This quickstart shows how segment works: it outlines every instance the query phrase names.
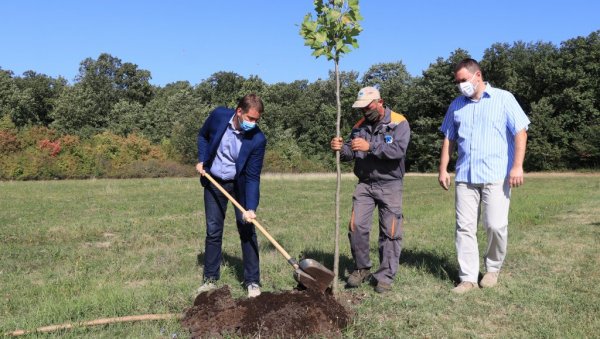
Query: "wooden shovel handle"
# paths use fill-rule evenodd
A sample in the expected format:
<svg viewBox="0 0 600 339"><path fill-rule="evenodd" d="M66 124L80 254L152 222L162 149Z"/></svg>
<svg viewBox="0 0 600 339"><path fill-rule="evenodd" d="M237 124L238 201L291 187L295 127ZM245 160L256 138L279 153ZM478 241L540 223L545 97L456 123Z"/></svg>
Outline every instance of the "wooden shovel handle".
<svg viewBox="0 0 600 339"><path fill-rule="evenodd" d="M297 269L298 265L295 261L281 245L273 238L259 222L254 219L250 220L261 232L275 247L285 258L289 263ZM243 213L247 212L210 174L206 173L205 172L204 176L217 188Z"/></svg>

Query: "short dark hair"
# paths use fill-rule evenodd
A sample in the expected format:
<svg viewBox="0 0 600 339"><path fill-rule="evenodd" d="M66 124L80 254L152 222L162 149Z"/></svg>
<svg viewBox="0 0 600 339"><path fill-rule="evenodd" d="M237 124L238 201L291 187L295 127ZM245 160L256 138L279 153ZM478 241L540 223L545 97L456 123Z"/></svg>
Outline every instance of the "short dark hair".
<svg viewBox="0 0 600 339"><path fill-rule="evenodd" d="M455 74L463 68L465 68L470 72L473 74L477 72L478 71L482 73L481 68L478 62L475 60L471 58L466 58L462 60L455 66L454 70L454 74Z"/></svg>
<svg viewBox="0 0 600 339"><path fill-rule="evenodd" d="M264 110L264 106L261 98L257 95L253 93L246 95L238 101L238 103L237 108L241 108L244 113L246 113L252 108L256 110L259 114L262 114Z"/></svg>

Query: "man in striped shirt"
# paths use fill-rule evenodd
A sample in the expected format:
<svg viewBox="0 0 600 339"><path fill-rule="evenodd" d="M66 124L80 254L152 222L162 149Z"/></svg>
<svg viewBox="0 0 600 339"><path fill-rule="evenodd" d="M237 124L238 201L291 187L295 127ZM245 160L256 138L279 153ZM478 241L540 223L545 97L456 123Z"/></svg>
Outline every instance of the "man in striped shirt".
<svg viewBox="0 0 600 339"><path fill-rule="evenodd" d="M454 69L455 81L462 95L456 98L449 106L440 130L445 135L441 152L438 182L447 191L451 183L447 167L455 145L459 146L456 167L456 199L455 203L456 215L456 238L455 242L460 270L459 275L461 282L452 292L461 294L478 287L479 265L479 254L476 232L481 207L484 228L487 234L487 247L484 259L486 272L479 285L484 288L496 286L499 273L506 255L508 230L508 218L511 188L523 185L523 162L525 153L529 120L511 93L507 91L495 88L483 80L482 70L476 60L464 59Z"/></svg>

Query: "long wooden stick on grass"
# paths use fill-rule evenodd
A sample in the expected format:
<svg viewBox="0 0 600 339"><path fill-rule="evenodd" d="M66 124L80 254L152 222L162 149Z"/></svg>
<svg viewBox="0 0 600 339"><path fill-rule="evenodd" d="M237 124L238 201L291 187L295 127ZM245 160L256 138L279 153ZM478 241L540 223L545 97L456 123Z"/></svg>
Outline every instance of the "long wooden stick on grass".
<svg viewBox="0 0 600 339"><path fill-rule="evenodd" d="M8 336L18 336L35 333L47 333L66 329L70 329L78 327L84 327L102 325L116 323L133 322L138 321L159 320L180 319L184 316L181 314L172 314L151 314L128 316L109 318L105 318L82 322L76 323L67 323L42 327L32 330L17 330L4 334Z"/></svg>

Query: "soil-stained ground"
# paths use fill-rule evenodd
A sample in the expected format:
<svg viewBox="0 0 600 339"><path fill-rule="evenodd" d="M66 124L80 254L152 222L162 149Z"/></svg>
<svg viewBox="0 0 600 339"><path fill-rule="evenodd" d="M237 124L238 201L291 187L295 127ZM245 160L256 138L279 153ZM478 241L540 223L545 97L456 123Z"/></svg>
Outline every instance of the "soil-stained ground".
<svg viewBox="0 0 600 339"><path fill-rule="evenodd" d="M197 296L192 307L186 310L182 322L183 326L189 329L193 338L200 338L230 336L257 337L265 338L274 337L288 338L295 337L339 337L350 320L350 316L344 307L336 301L334 297L327 293L323 294L308 290L296 290L277 293L265 292L255 298L232 299L228 285L218 289L202 293Z"/></svg>

